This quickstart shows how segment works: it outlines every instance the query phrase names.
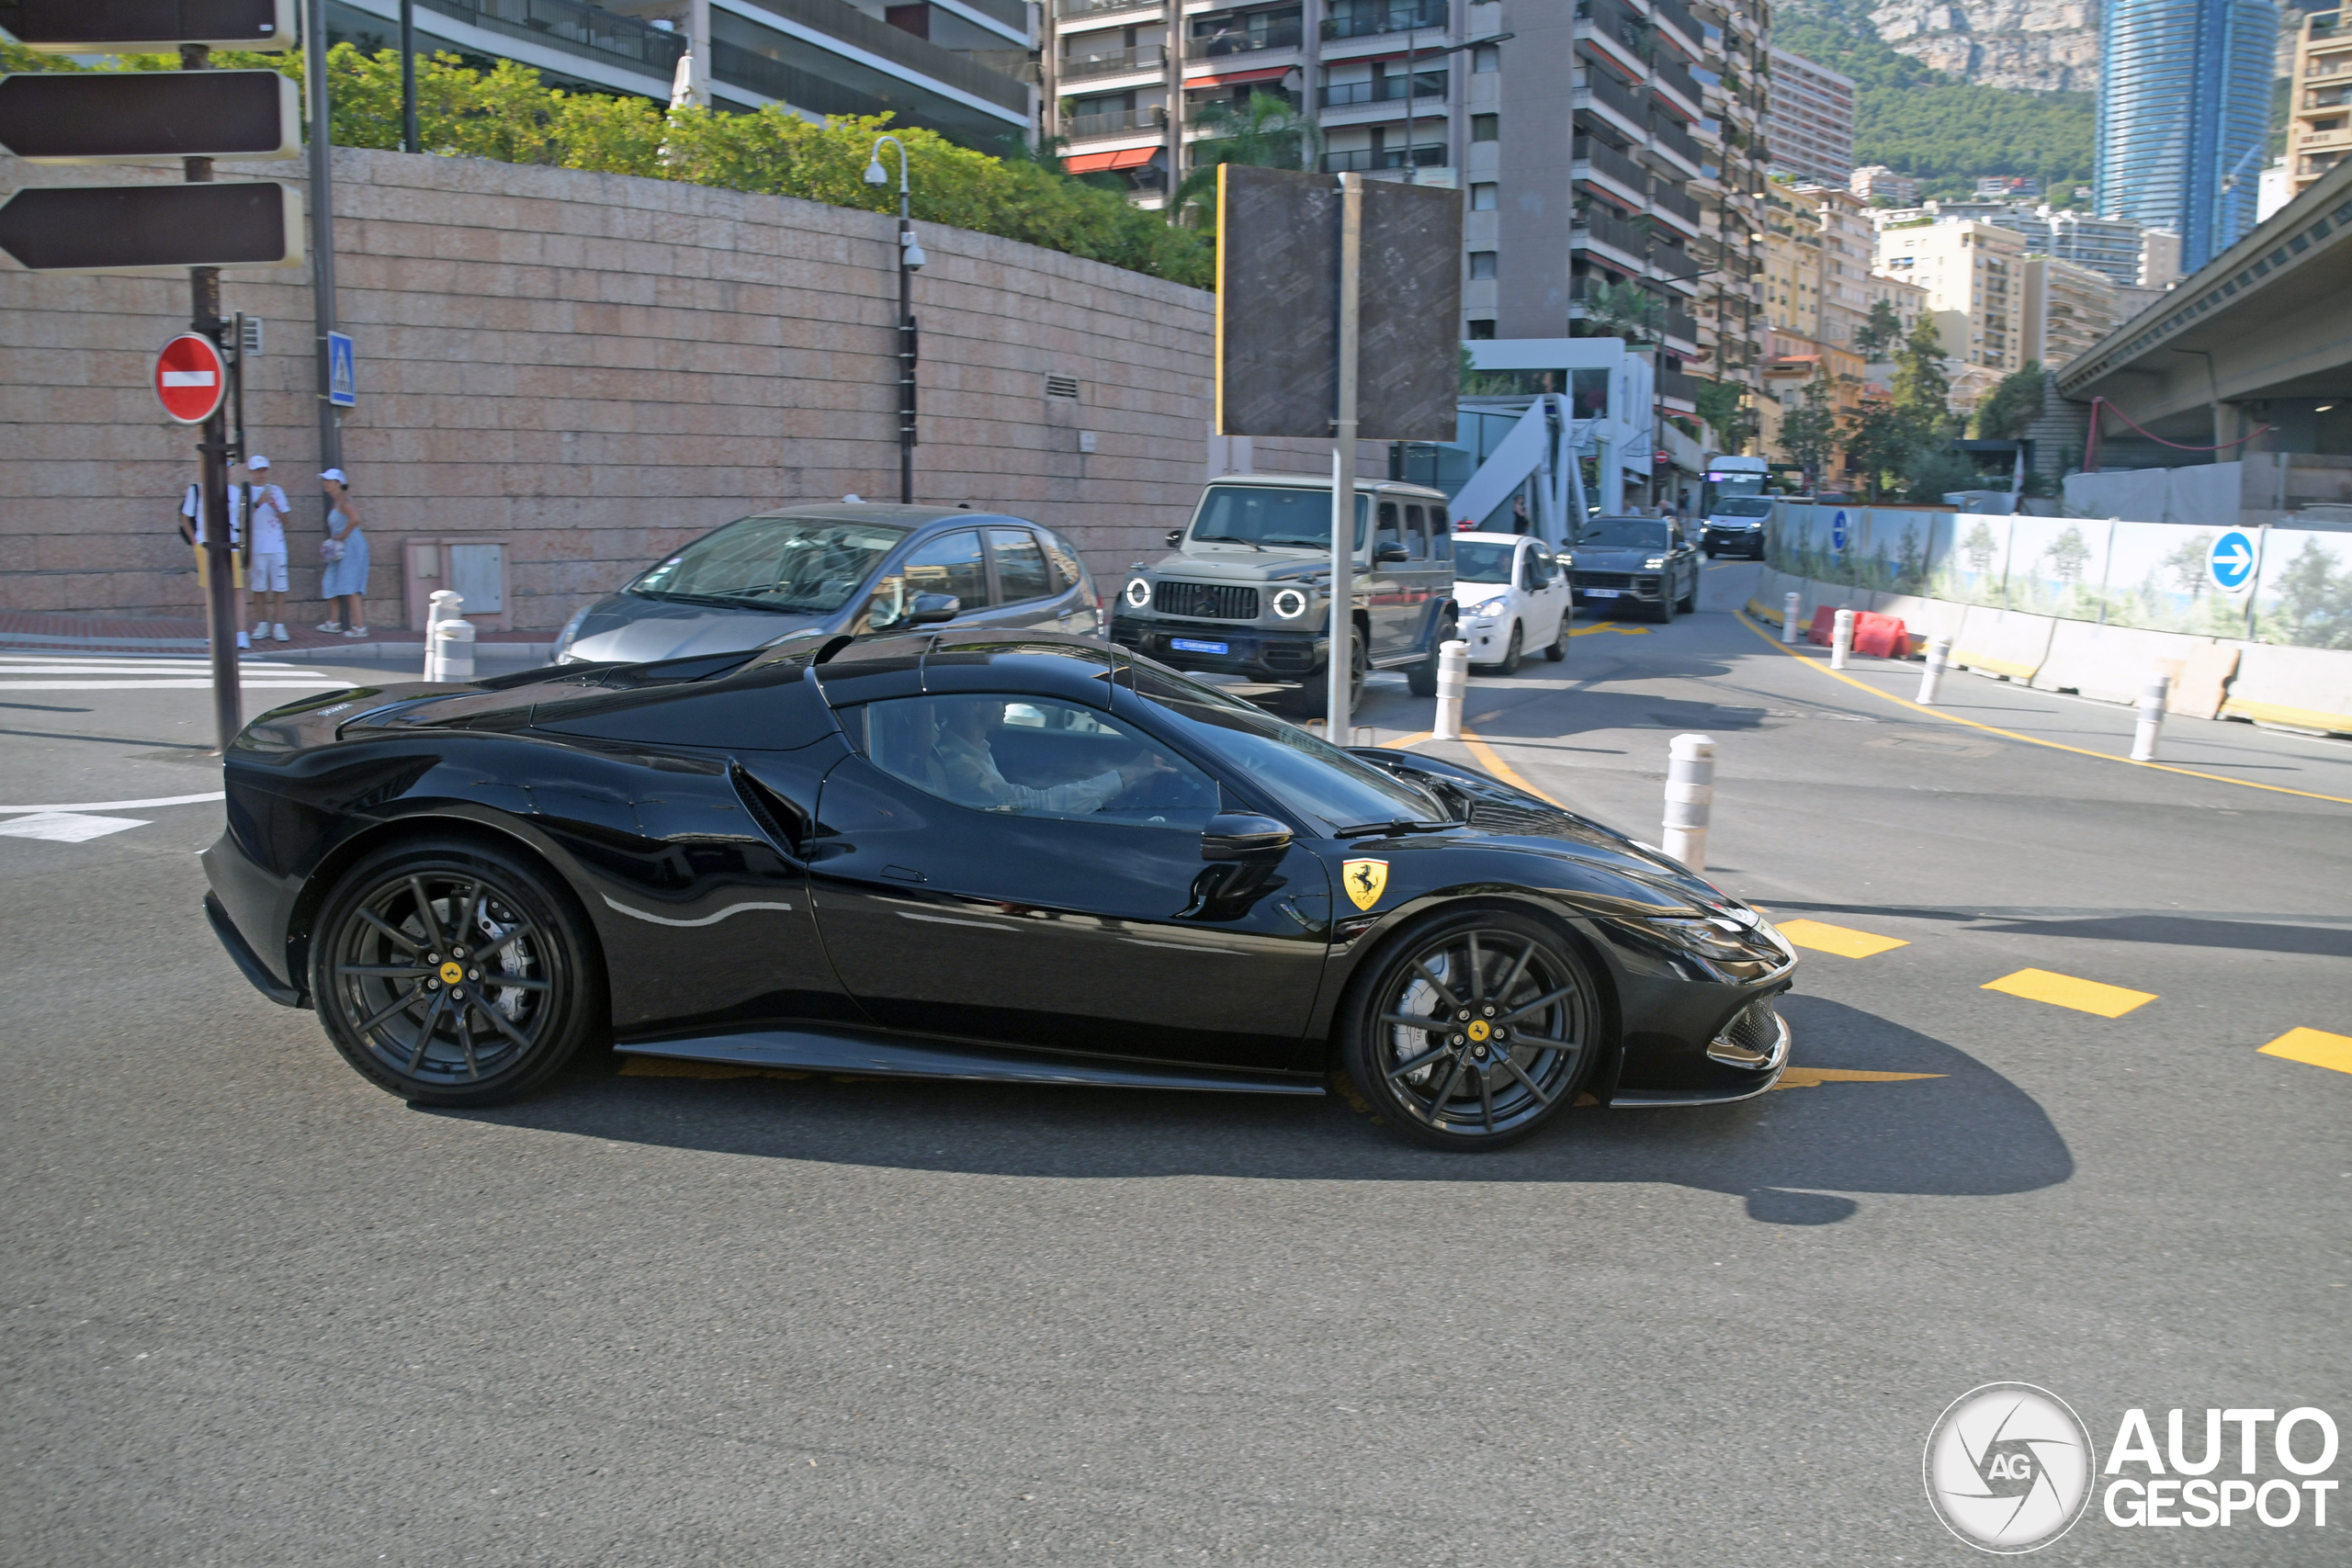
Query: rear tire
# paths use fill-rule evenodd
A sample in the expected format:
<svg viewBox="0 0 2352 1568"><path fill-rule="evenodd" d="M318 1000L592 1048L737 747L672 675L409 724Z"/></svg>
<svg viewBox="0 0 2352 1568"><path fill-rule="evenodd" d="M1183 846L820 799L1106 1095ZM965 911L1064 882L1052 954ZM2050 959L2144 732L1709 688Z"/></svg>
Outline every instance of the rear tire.
<svg viewBox="0 0 2352 1568"><path fill-rule="evenodd" d="M1416 697L1433 697L1437 694L1441 650L1443 643L1458 638L1458 624L1453 617L1442 622L1425 660L1408 668L1408 691Z"/></svg>
<svg viewBox="0 0 2352 1568"><path fill-rule="evenodd" d="M1512 911L1476 908L1434 916L1408 927L1365 966L1341 1005L1341 1062L1357 1090L1400 1136L1430 1147L1474 1151L1501 1147L1531 1134L1569 1105L1598 1058L1602 1009L1589 973L1565 940L1547 925Z"/></svg>
<svg viewBox="0 0 2352 1568"><path fill-rule="evenodd" d="M571 1059L602 1021L604 980L597 950L570 899L544 869L511 852L459 839L429 839L391 844L366 857L344 874L323 903L311 946L310 985L322 1026L346 1062L375 1085L416 1104L481 1106L511 1100L541 1084Z"/></svg>

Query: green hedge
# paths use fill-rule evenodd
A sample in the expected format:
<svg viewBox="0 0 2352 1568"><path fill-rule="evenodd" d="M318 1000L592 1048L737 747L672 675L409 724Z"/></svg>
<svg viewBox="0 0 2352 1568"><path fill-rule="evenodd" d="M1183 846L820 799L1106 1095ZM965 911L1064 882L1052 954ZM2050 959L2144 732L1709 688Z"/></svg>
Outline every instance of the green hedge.
<svg viewBox="0 0 2352 1568"><path fill-rule="evenodd" d="M862 178L876 135L895 134L908 148L915 219L993 234L1199 288L1213 286L1213 241L1130 205L1121 193L1083 183L1046 164L997 157L956 144L930 130L892 126L889 117L835 117L820 127L775 106L748 114L722 114L690 107L667 111L648 99L563 91L545 85L534 70L507 60L481 72L446 53L418 59L419 136L434 153L668 179L878 211L896 211L896 158L888 158L891 184L870 186ZM333 137L338 145L391 150L400 144L399 55L390 49L368 56L346 42L329 51ZM221 68L266 67L302 78L300 56L222 53L213 58ZM0 42L0 62L11 70L80 69L71 63ZM176 69L172 57L145 55L119 62L115 69Z"/></svg>

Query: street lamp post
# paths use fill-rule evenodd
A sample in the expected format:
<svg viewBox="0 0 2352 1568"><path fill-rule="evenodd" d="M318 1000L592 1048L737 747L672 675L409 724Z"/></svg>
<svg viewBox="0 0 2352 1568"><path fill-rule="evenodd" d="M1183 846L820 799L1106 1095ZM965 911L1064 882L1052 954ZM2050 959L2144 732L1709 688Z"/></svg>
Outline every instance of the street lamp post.
<svg viewBox="0 0 2352 1568"><path fill-rule="evenodd" d="M863 179L869 185L887 185L889 177L879 157L885 142L896 149L899 160L899 394L901 503L913 502L913 454L916 439L916 381L917 324L911 313L910 276L928 261L911 231L908 156L904 145L894 136L877 137Z"/></svg>

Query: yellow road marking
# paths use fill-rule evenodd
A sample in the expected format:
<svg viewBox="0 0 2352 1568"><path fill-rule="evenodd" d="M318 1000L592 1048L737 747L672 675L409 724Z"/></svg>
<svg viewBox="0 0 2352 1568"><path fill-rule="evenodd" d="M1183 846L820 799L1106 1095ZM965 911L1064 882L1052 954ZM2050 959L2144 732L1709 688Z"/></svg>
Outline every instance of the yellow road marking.
<svg viewBox="0 0 2352 1568"><path fill-rule="evenodd" d="M1804 1067L1792 1066L1786 1069L1774 1089L1779 1089L1819 1086L1829 1083L1876 1083L1939 1078L1948 1075Z"/></svg>
<svg viewBox="0 0 2352 1568"><path fill-rule="evenodd" d="M1651 628L1644 626L1629 626L1617 623L1603 623L1579 629L1571 629L1567 635L1571 637L1581 637L1613 632L1623 635L1647 635Z"/></svg>
<svg viewBox="0 0 2352 1568"><path fill-rule="evenodd" d="M1475 734L1465 723L1463 727L1463 742L1484 769L1498 779L1564 809L1564 805L1520 775L1487 744Z"/></svg>
<svg viewBox="0 0 2352 1568"><path fill-rule="evenodd" d="M1408 749L1425 740L1434 738L1434 731L1423 731L1412 735L1396 738L1377 744L1383 749Z"/></svg>
<svg viewBox="0 0 2352 1568"><path fill-rule="evenodd" d="M2352 798L2278 786L2155 762L2135 761L2129 758L2030 736L1963 717L1892 695L1849 675L1826 668L1825 652L1821 658L1811 657L1793 647L1781 644L1742 612L1735 615L1736 621L1777 652L1794 658L1810 669L1896 705L1939 720L1982 730L2028 744L2048 748L2098 760L2338 804L2352 805Z"/></svg>
<svg viewBox="0 0 2352 1568"><path fill-rule="evenodd" d="M1906 940L1891 938L1810 919L1778 922L1775 928L1797 946L1858 960L1908 944Z"/></svg>
<svg viewBox="0 0 2352 1568"><path fill-rule="evenodd" d="M2352 1037L2299 1026L2260 1048L2260 1053L2301 1063L2352 1074Z"/></svg>
<svg viewBox="0 0 2352 1568"><path fill-rule="evenodd" d="M2156 995L2028 967L1991 982L1980 987L2109 1018L2119 1017L2156 998Z"/></svg>

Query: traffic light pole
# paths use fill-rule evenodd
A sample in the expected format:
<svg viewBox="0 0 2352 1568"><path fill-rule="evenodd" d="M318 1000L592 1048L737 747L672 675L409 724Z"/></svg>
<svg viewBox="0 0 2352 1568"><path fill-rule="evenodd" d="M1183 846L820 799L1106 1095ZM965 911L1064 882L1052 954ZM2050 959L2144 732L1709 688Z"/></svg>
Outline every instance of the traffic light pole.
<svg viewBox="0 0 2352 1568"><path fill-rule="evenodd" d="M304 9L305 86L309 114L309 214L311 227L311 254L313 278L316 381L321 469L343 468L339 410L328 400L332 380L330 337L337 323L332 218L332 143L327 59L326 0L309 0Z"/></svg>
<svg viewBox="0 0 2352 1568"><path fill-rule="evenodd" d="M242 706L236 639L242 618L236 603L227 471L230 450L225 397L200 428L200 517L202 525L209 652L218 748L224 755L242 728ZM191 330L220 345L224 323L220 311L220 273L217 267L190 267ZM209 48L200 44L181 46L183 70L209 70ZM209 183L213 177L212 159L191 157L183 162L187 183Z"/></svg>

